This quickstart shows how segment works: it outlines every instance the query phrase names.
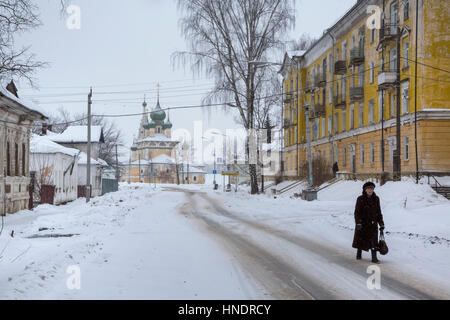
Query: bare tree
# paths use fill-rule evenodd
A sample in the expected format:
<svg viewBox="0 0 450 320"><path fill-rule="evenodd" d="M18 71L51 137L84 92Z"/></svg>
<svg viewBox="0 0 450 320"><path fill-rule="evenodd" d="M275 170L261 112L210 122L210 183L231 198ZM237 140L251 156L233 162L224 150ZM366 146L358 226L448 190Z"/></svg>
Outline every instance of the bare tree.
<svg viewBox="0 0 450 320"><path fill-rule="evenodd" d="M0 81L4 81L12 77L26 79L32 86L34 83L33 72L47 64L36 60L34 55L29 52L29 47L24 47L19 49L15 48L15 37L20 34L38 27L41 23L38 16L37 7L31 0L0 0Z"/></svg>
<svg viewBox="0 0 450 320"><path fill-rule="evenodd" d="M284 49L284 37L295 22L295 1L289 0L232 0L228 1L212 0L178 0L179 9L184 16L180 21L182 33L189 45L189 50L185 52L178 52L173 55L174 60L185 64L190 61L192 71L196 74L204 73L208 75L213 75L215 82L215 87L205 99L205 101L230 102L227 107L233 107L237 109L240 115L242 125L248 130L250 143L255 140L253 131L256 127L255 111L258 89L263 86L268 77L269 68L256 68L255 61L267 61L275 51ZM258 188L256 172L256 163L249 161L252 194L258 193ZM247 147L247 155L250 160L250 151Z"/></svg>
<svg viewBox="0 0 450 320"><path fill-rule="evenodd" d="M304 51L309 49L317 40L309 35L304 33L305 34L302 34L298 40L294 40L290 41L290 45L289 46L290 50L299 51Z"/></svg>

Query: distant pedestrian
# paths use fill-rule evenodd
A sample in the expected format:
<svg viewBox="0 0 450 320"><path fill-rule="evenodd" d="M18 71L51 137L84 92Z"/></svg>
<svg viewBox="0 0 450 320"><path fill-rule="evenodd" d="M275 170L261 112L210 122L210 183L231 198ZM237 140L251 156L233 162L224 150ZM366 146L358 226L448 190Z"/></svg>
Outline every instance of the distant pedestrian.
<svg viewBox="0 0 450 320"><path fill-rule="evenodd" d="M374 193L375 183L369 182L363 185L363 195L358 197L356 204L354 213L356 226L353 242L353 248L357 249L357 258L359 261L362 257L362 250L367 251L371 250L373 263L379 263L376 252L378 244L378 224L382 233L384 230L384 225L383 216L381 212L380 201L379 197Z"/></svg>
<svg viewBox="0 0 450 320"><path fill-rule="evenodd" d="M333 171L333 176L336 177L337 173L338 171L339 173L339 169L338 164L336 161L333 165L332 169Z"/></svg>

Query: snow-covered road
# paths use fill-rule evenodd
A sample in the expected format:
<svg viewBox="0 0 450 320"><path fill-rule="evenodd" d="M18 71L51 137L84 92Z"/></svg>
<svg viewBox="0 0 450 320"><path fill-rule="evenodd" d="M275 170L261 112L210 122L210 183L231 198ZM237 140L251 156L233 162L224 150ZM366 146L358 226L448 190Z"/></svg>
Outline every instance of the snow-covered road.
<svg viewBox="0 0 450 320"><path fill-rule="evenodd" d="M351 246L353 231L352 212L355 194L359 194L359 183L344 182L319 194L319 201L310 203L297 199L274 197L266 195L251 196L244 190L227 194L210 190L208 186L174 186L122 185L119 192L94 199L89 205L81 199L64 206L40 206L33 212L26 211L6 217L4 231L0 238L0 299L361 299L450 299L450 256L449 225L450 202L435 196L424 187L403 183L402 190L409 188L407 201L397 190L399 185L387 185L379 189L387 227L390 255L381 258L381 290L371 290L367 287L368 269L371 265L367 253L363 261L356 261ZM67 287L67 279L73 279L70 266L79 266L81 289Z"/></svg>

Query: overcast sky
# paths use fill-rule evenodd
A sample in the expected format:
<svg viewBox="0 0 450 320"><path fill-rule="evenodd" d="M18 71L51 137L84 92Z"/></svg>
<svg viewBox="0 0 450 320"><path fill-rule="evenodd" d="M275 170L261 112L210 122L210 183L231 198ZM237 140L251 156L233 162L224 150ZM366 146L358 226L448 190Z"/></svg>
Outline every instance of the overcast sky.
<svg viewBox="0 0 450 320"><path fill-rule="evenodd" d="M36 74L40 90L32 90L24 83L20 83L19 94L37 102L50 113L55 113L61 106L75 113L86 111L86 98L90 85L94 90L93 114L112 114L139 113L142 109L142 100L145 92L150 108L156 104L156 83L161 82L161 103L163 108L174 106L199 105L203 95L211 86L211 80L204 78L193 81L193 77L189 70L174 69L171 64L170 56L175 51L185 49L185 44L178 27L179 12L175 0L75 0L70 2L81 7L81 30L69 30L59 12L58 0L38 0L43 26L19 38L18 45L29 45L38 58L51 64ZM318 37L352 6L357 0L297 0L297 26L292 32L292 38L297 38L303 33L307 33L314 37ZM198 109L172 111L170 116L175 129L180 128L193 129L193 121L203 120L205 129L214 128L224 130L236 126L233 120L234 114L214 111L211 115ZM134 117L114 119L125 134L127 144L131 142L133 137L137 132L141 116ZM119 94L104 94L104 92L123 92Z"/></svg>

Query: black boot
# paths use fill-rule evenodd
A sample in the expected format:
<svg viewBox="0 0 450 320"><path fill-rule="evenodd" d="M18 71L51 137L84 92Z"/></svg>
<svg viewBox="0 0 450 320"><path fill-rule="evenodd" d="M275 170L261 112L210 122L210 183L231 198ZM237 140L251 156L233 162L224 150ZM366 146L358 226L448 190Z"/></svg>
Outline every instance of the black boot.
<svg viewBox="0 0 450 320"><path fill-rule="evenodd" d="M362 250L360 249L357 250L357 254L356 258L357 260L361 260L362 258Z"/></svg>
<svg viewBox="0 0 450 320"><path fill-rule="evenodd" d="M371 249L373 250L371 250L372 256L372 263L374 263L379 264L380 262L377 258L377 254L376 250Z"/></svg>

